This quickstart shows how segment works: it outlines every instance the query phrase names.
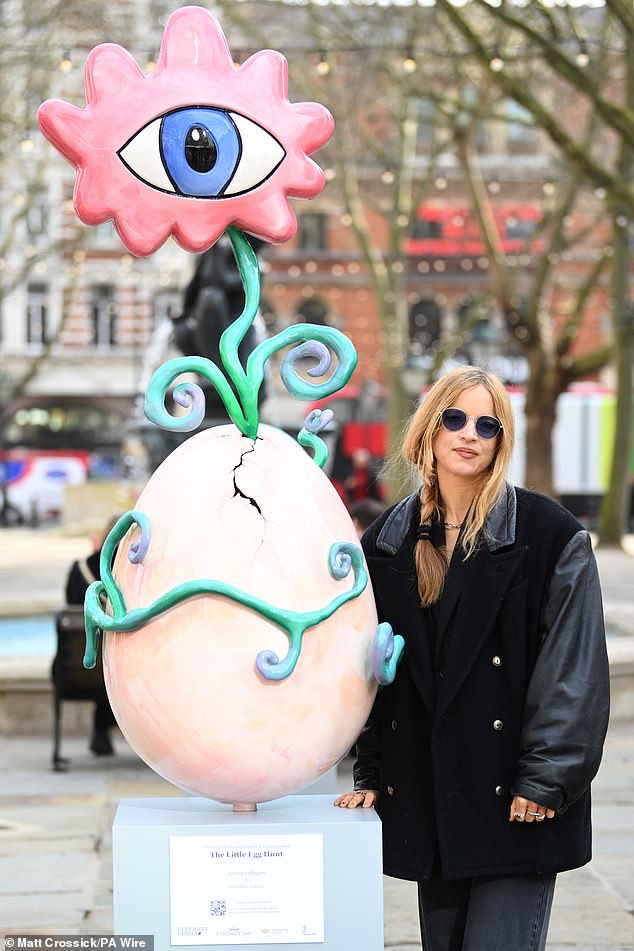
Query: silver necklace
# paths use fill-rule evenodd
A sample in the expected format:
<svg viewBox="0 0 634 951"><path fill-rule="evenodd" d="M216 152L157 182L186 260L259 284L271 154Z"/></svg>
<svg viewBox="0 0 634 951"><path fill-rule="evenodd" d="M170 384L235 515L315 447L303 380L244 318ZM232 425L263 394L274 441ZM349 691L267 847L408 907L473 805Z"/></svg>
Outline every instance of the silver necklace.
<svg viewBox="0 0 634 951"><path fill-rule="evenodd" d="M444 527L447 529L460 529L462 526L462 522L460 523L453 523L444 521Z"/></svg>

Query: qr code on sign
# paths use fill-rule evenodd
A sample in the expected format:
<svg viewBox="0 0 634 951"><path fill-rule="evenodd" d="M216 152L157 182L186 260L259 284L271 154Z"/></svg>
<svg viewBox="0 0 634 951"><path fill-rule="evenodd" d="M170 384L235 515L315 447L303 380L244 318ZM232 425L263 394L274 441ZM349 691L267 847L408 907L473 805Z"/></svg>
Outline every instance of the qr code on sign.
<svg viewBox="0 0 634 951"><path fill-rule="evenodd" d="M210 914L212 917L217 916L222 916L226 914L226 900L210 900Z"/></svg>

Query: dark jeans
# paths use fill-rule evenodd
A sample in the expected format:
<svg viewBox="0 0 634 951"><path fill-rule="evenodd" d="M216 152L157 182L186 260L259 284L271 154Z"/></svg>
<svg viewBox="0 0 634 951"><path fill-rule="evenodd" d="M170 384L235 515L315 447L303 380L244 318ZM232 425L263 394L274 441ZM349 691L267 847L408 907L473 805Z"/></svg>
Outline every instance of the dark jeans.
<svg viewBox="0 0 634 951"><path fill-rule="evenodd" d="M445 883L436 875L428 882L418 883L419 910L423 951L544 951L556 879L555 874L547 876L504 876L475 878Z"/></svg>

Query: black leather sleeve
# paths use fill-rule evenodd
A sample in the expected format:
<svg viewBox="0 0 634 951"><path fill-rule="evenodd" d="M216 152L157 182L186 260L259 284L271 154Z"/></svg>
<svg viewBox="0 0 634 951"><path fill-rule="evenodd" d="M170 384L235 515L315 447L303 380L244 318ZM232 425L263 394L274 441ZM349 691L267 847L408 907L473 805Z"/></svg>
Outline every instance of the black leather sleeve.
<svg viewBox="0 0 634 951"><path fill-rule="evenodd" d="M543 612L543 640L529 684L524 714L519 768L512 792L562 813L585 792L599 768L609 715L609 673L599 578L589 535L585 530L574 535L561 554L553 572Z"/></svg>
<svg viewBox="0 0 634 951"><path fill-rule="evenodd" d="M353 766L354 789L379 789L379 778L380 748L377 711L377 700L371 712L370 716L357 741L356 748L356 760Z"/></svg>

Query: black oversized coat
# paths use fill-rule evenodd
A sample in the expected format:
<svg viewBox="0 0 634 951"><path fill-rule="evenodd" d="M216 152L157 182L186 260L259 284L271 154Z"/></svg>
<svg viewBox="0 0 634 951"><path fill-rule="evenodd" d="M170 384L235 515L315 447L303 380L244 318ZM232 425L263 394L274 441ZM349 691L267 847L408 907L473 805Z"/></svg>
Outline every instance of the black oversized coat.
<svg viewBox="0 0 634 951"><path fill-rule="evenodd" d="M378 811L383 825L384 870L389 876L422 881L429 875L438 850L445 880L493 874L543 874L583 866L591 858L590 783L599 766L608 717L609 681L600 589L589 536L567 511L549 498L507 485L504 496L489 516L481 545L464 566L462 590L451 623L451 637L441 670L435 671L416 583L413 553L420 509L416 494L386 512L364 535L363 543L379 614L405 641L404 655L393 684L379 691L370 719L357 744L354 787L379 789ZM508 823L510 803L515 793L556 810L556 818L539 823ZM439 627L446 621L440 608Z"/></svg>

